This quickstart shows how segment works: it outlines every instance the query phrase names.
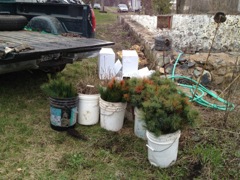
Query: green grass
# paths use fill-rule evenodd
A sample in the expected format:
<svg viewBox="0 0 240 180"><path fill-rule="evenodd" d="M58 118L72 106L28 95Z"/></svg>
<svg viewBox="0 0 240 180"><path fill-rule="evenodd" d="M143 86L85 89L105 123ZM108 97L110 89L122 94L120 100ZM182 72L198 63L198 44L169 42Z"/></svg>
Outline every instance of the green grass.
<svg viewBox="0 0 240 180"><path fill-rule="evenodd" d="M99 124L92 126L82 126L77 124L76 129L87 137L89 141L81 141L67 135L66 132L58 132L51 129L50 124L50 117L48 97L42 93L40 87L43 83L48 81L47 75L43 73L37 72L32 73L25 71L11 74L0 75L0 140L1 144L0 149L0 179L57 179L61 180L76 179L186 179L239 179L240 175L239 168L240 153L239 148L239 131L240 127L239 120L239 108L232 114L225 128L222 124L222 120L223 112L213 111L202 109L203 122L197 127L183 131L180 140L178 156L177 162L171 167L164 169L157 168L150 165L147 158L147 153L146 142L136 137L133 132L133 122L129 121L125 121L123 129L118 132L109 132L101 128ZM92 72L96 77L97 58L93 58L69 65L62 73L65 78L76 84L81 79L83 79ZM215 119L210 119L204 116L206 112L212 115ZM104 22L110 14L101 14L105 19L98 17Z"/></svg>
<svg viewBox="0 0 240 180"><path fill-rule="evenodd" d="M103 25L105 25L113 23L115 23L117 18L117 14L109 13L111 12L103 13L102 13L98 10L94 10L94 11L96 18L97 26L98 24Z"/></svg>

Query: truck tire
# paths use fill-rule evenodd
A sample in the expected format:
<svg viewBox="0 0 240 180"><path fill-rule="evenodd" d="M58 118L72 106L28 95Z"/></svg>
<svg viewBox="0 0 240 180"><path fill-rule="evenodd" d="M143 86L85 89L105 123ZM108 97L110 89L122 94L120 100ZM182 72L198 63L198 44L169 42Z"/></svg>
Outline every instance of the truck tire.
<svg viewBox="0 0 240 180"><path fill-rule="evenodd" d="M3 31L12 31L21 30L27 25L28 21L26 17L25 16L15 15L0 15L0 30Z"/></svg>

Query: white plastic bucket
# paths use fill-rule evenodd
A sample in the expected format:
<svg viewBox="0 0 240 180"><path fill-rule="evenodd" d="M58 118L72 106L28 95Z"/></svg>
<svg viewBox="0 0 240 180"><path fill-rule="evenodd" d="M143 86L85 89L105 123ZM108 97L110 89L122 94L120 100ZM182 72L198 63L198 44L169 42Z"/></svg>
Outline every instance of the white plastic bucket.
<svg viewBox="0 0 240 180"><path fill-rule="evenodd" d="M142 120L141 115L142 112L136 107L134 109L134 133L136 136L145 140L147 139L146 137L146 133L145 122Z"/></svg>
<svg viewBox="0 0 240 180"><path fill-rule="evenodd" d="M99 119L99 94L79 94L79 98L78 115L78 123L82 125L93 125L98 123Z"/></svg>
<svg viewBox="0 0 240 180"><path fill-rule="evenodd" d="M163 168L173 165L177 159L178 147L180 135L181 134L180 130L179 130L174 133L163 135L156 137L151 133L148 131L146 131L146 134L148 142L147 146L148 148L148 159L151 164L155 166Z"/></svg>
<svg viewBox="0 0 240 180"><path fill-rule="evenodd" d="M125 111L126 109L127 103L115 102L109 102L105 101L100 98L99 105L100 103L100 126L105 129L111 131L118 131L122 128L124 120Z"/></svg>

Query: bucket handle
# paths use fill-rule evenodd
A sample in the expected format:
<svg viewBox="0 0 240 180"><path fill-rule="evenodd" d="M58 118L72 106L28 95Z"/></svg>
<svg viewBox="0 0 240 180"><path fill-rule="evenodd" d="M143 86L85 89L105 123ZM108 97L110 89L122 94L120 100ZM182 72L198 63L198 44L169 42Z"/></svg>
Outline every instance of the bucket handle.
<svg viewBox="0 0 240 180"><path fill-rule="evenodd" d="M101 111L101 115L110 116L114 114L114 113L118 111L114 111L111 113L102 113Z"/></svg>
<svg viewBox="0 0 240 180"><path fill-rule="evenodd" d="M123 109L121 108L117 108L116 110L112 111L112 113L103 113L101 112L102 115L109 115L107 116L113 115L113 113L118 112L119 112L119 110Z"/></svg>
<svg viewBox="0 0 240 180"><path fill-rule="evenodd" d="M175 142L178 138L174 138L176 139L172 142L174 143L170 143L172 144L168 147L160 151L156 150L147 144L146 145L151 151L156 152L161 152L165 151L171 147Z"/></svg>

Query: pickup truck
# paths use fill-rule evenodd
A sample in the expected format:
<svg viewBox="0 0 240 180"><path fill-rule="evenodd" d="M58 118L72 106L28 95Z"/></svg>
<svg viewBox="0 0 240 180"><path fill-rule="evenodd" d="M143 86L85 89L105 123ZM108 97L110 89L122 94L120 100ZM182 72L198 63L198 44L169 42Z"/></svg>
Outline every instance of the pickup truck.
<svg viewBox="0 0 240 180"><path fill-rule="evenodd" d="M112 42L93 38L95 35L96 22L93 10L89 5L77 4L55 3L38 3L18 2L11 0L0 0L0 74L17 71L31 69L40 69L49 72L57 72L63 70L67 63L72 63L76 60L80 60L89 56L100 50L102 47L115 44Z"/></svg>

